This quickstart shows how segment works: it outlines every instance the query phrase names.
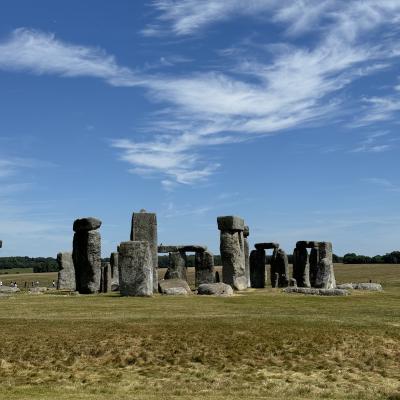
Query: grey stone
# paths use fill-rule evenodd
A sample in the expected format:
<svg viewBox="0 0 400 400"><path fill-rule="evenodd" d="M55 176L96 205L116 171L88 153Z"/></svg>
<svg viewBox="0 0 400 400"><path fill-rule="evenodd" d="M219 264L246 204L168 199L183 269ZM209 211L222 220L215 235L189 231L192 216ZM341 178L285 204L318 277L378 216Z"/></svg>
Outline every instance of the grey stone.
<svg viewBox="0 0 400 400"><path fill-rule="evenodd" d="M265 250L261 249L252 250L250 254L250 272L251 288L264 288L266 279L266 259Z"/></svg>
<svg viewBox="0 0 400 400"><path fill-rule="evenodd" d="M347 290L341 289L319 289L315 288L297 287L288 287L282 290L286 293L295 293L311 295L332 296L346 296L350 294Z"/></svg>
<svg viewBox="0 0 400 400"><path fill-rule="evenodd" d="M232 296L233 294L233 290L231 286L224 283L213 283L209 284L202 284L199 286L197 291L198 295L206 295L225 296Z"/></svg>
<svg viewBox="0 0 400 400"><path fill-rule="evenodd" d="M130 237L131 241L148 241L152 257L153 273L153 289L155 293L158 288L158 260L157 237L157 218L155 213L149 213L142 209L140 213L133 213L132 218L131 233Z"/></svg>
<svg viewBox="0 0 400 400"><path fill-rule="evenodd" d="M291 287L297 287L297 283L296 279L292 278L290 278L289 281L288 286Z"/></svg>
<svg viewBox="0 0 400 400"><path fill-rule="evenodd" d="M164 292L163 294L166 295L188 295L187 291L183 288L178 287L174 288L167 288Z"/></svg>
<svg viewBox="0 0 400 400"><path fill-rule="evenodd" d="M101 265L101 277L100 292L104 293L108 293L111 292L112 279L111 276L111 264L107 262L103 262Z"/></svg>
<svg viewBox="0 0 400 400"><path fill-rule="evenodd" d="M122 296L151 296L153 293L153 264L152 255L150 249L149 241L130 241L128 242L122 242L119 247L119 256L118 256L120 276L119 275L120 285L120 292Z"/></svg>
<svg viewBox="0 0 400 400"><path fill-rule="evenodd" d="M173 252L169 253L169 259L168 268L166 273L164 279L180 279L187 280L187 262L186 253L178 251L179 252Z"/></svg>
<svg viewBox="0 0 400 400"><path fill-rule="evenodd" d="M285 252L281 249L275 249L273 255L271 259L271 287L288 287L289 271L289 267L288 258Z"/></svg>
<svg viewBox="0 0 400 400"><path fill-rule="evenodd" d="M74 291L76 290L75 271L74 265L73 263L72 254L68 252L57 253L57 262L59 267L57 283L57 290L69 290Z"/></svg>
<svg viewBox="0 0 400 400"><path fill-rule="evenodd" d="M110 256L111 274L111 290L114 291L118 291L119 289L119 273L118 258L118 254L117 252L113 252Z"/></svg>
<svg viewBox="0 0 400 400"><path fill-rule="evenodd" d="M29 288L28 293L31 294L43 294L47 292L48 290L48 288L46 287L31 287L33 288Z"/></svg>
<svg viewBox="0 0 400 400"><path fill-rule="evenodd" d="M293 278L296 280L298 287L310 287L309 272L309 256L306 247L295 247L293 254Z"/></svg>
<svg viewBox="0 0 400 400"><path fill-rule="evenodd" d="M20 292L20 289L18 287L4 286L0 286L0 293L6 294L11 293L15 293Z"/></svg>
<svg viewBox="0 0 400 400"><path fill-rule="evenodd" d="M216 271L215 274L215 283L220 283L220 275L218 271Z"/></svg>
<svg viewBox="0 0 400 400"><path fill-rule="evenodd" d="M158 253L162 253L179 252L179 251L186 252L196 252L194 253L207 251L207 246L199 245L162 245L158 246Z"/></svg>
<svg viewBox="0 0 400 400"><path fill-rule="evenodd" d="M197 288L200 284L207 283L215 283L214 266L214 258L212 253L208 251L203 252L197 252L195 255L195 285Z"/></svg>
<svg viewBox="0 0 400 400"><path fill-rule="evenodd" d="M76 284L76 290L82 294L86 294L97 293L100 288L101 262L101 237L99 231L87 231L81 230L74 233L73 246L73 262L75 270Z"/></svg>
<svg viewBox="0 0 400 400"><path fill-rule="evenodd" d="M82 231L87 231L96 230L100 227L102 223L99 219L92 217L86 217L88 218L83 218L75 220L73 225L73 229L75 232Z"/></svg>
<svg viewBox="0 0 400 400"><path fill-rule="evenodd" d="M276 249L279 248L279 243L273 242L265 242L263 243L257 243L253 246L258 250Z"/></svg>
<svg viewBox="0 0 400 400"><path fill-rule="evenodd" d="M345 284L340 284L335 287L338 289L353 290L355 285L356 284L350 283L343 283Z"/></svg>
<svg viewBox="0 0 400 400"><path fill-rule="evenodd" d="M358 290L377 291L382 291L383 289L381 284L375 283L357 283L355 284L354 285L354 289Z"/></svg>
<svg viewBox="0 0 400 400"><path fill-rule="evenodd" d="M217 218L218 229L221 231L243 231L245 228L245 224L243 219L239 217L235 216L221 216Z"/></svg>
<svg viewBox="0 0 400 400"><path fill-rule="evenodd" d="M336 283L332 258L333 257L332 248L332 244L329 242L319 242L318 250L319 254L319 260L315 277L315 282L314 287L318 288L327 289L333 289L336 287Z"/></svg>
<svg viewBox="0 0 400 400"><path fill-rule="evenodd" d="M320 260L319 253L319 249L318 247L314 247L310 249L309 260L309 265L310 265L309 269L310 283L311 287L315 287L317 276L318 271L318 267Z"/></svg>
<svg viewBox="0 0 400 400"><path fill-rule="evenodd" d="M164 294L173 294L173 292L177 292L174 294L183 294L183 292L185 292L184 294L191 294L191 290L188 284L185 280L179 279L170 279L168 280L164 280L160 281L158 285L158 289L159 293Z"/></svg>
<svg viewBox="0 0 400 400"><path fill-rule="evenodd" d="M318 241L299 241L296 243L296 247L301 248L312 248L320 246Z"/></svg>
<svg viewBox="0 0 400 400"><path fill-rule="evenodd" d="M243 290L247 288L247 280L245 266L243 231L230 231L221 231L220 236L220 250L222 266L222 278L223 282L231 286L236 290Z"/></svg>
<svg viewBox="0 0 400 400"><path fill-rule="evenodd" d="M244 231L243 230L244 242L244 247L245 267L245 272L247 280L247 287L251 287L250 270L250 248L248 238L250 231L249 233L249 228L246 224Z"/></svg>

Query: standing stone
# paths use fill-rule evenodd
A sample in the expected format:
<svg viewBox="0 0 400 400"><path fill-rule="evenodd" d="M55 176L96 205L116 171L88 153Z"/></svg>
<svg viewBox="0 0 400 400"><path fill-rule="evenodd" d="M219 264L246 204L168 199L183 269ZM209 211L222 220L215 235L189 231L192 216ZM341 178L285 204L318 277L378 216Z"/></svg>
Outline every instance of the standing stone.
<svg viewBox="0 0 400 400"><path fill-rule="evenodd" d="M111 275L111 291L115 291L119 290L119 277L118 256L118 252L114 252L110 255Z"/></svg>
<svg viewBox="0 0 400 400"><path fill-rule="evenodd" d="M318 267L315 280L315 287L323 289L333 289L336 287L336 283L334 273L333 265L332 242L319 242L319 258Z"/></svg>
<svg viewBox="0 0 400 400"><path fill-rule="evenodd" d="M84 230L94 226L98 228L101 224L100 220L94 219L99 222L94 225L89 223L93 219L89 218L78 220L76 220L74 224L75 232L73 242L73 262L75 270L76 286L76 290L82 294L86 294L97 293L100 288L101 262L101 238L100 233L94 230Z"/></svg>
<svg viewBox="0 0 400 400"><path fill-rule="evenodd" d="M309 259L310 269L310 283L311 287L315 287L317 276L318 269L318 265L320 261L319 252L319 244L315 242L315 246L311 248L310 253Z"/></svg>
<svg viewBox="0 0 400 400"><path fill-rule="evenodd" d="M221 231L220 236L220 250L222 266L222 278L223 282L231 286L236 290L242 290L248 288L245 263L244 238L243 234L244 226L244 220L241 218L233 216L217 217L218 229Z"/></svg>
<svg viewBox="0 0 400 400"><path fill-rule="evenodd" d="M202 252L197 252L195 255L195 285L197 288L200 284L207 283L215 283L214 266L214 259L213 254L209 251Z"/></svg>
<svg viewBox="0 0 400 400"><path fill-rule="evenodd" d="M57 283L57 290L67 290L76 291L75 272L72 256L72 254L67 252L57 253L57 262L59 267Z"/></svg>
<svg viewBox="0 0 400 400"><path fill-rule="evenodd" d="M249 227L246 225L244 228L243 234L244 238L244 246L245 264L245 268L247 280L247 287L251 287L250 270L250 250L248 238L249 234Z"/></svg>
<svg viewBox="0 0 400 400"><path fill-rule="evenodd" d="M111 292L111 267L110 263L107 262L103 262L101 266L101 278L100 291L103 293L107 293Z"/></svg>
<svg viewBox="0 0 400 400"><path fill-rule="evenodd" d="M271 287L288 287L289 271L289 267L288 258L286 254L283 250L279 248L280 249L275 249L273 255L271 259Z"/></svg>
<svg viewBox="0 0 400 400"><path fill-rule="evenodd" d="M251 250L250 257L250 268L251 288L264 288L266 279L266 257L265 250L261 249Z"/></svg>
<svg viewBox="0 0 400 400"><path fill-rule="evenodd" d="M181 279L187 281L187 262L186 253L182 251L178 251L174 252L169 252L169 262L167 271L163 279Z"/></svg>
<svg viewBox="0 0 400 400"><path fill-rule="evenodd" d="M309 270L309 257L308 252L306 247L296 245L293 255L293 278L296 279L297 285L299 287L310 287Z"/></svg>
<svg viewBox="0 0 400 400"><path fill-rule="evenodd" d="M157 239L157 219L155 213L149 213L142 209L139 213L133 213L132 218L130 241L149 241L150 250L152 255L153 275L153 288L154 292L158 292L158 262Z"/></svg>
<svg viewBox="0 0 400 400"><path fill-rule="evenodd" d="M128 242L122 242L119 247L119 258L118 256L120 275L120 292L122 296L152 296L153 292L153 262L149 244L148 241L130 241Z"/></svg>

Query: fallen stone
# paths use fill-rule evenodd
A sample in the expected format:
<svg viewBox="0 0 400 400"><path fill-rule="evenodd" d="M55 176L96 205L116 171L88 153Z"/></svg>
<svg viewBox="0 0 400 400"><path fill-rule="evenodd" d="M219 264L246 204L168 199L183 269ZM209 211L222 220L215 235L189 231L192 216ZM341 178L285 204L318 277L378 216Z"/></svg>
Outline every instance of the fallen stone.
<svg viewBox="0 0 400 400"><path fill-rule="evenodd" d="M73 225L73 229L75 232L82 231L89 231L96 230L100 227L102 223L103 222L98 219L93 217L86 217L88 218L83 218L75 220Z"/></svg>
<svg viewBox="0 0 400 400"><path fill-rule="evenodd" d="M231 286L224 283L214 283L210 284L202 284L199 286L197 291L198 295L206 295L225 296L232 296L233 294L233 290Z"/></svg>
<svg viewBox="0 0 400 400"><path fill-rule="evenodd" d="M20 292L20 289L18 287L4 286L0 286L0 293L6 294L9 293L13 293Z"/></svg>
<svg viewBox="0 0 400 400"><path fill-rule="evenodd" d="M178 288L169 288L165 289L164 293L162 294L167 295L188 295L187 291L183 288L182 288L176 287Z"/></svg>
<svg viewBox="0 0 400 400"><path fill-rule="evenodd" d="M245 228L245 224L243 219L239 217L235 216L221 216L217 218L218 229L221 231L243 231Z"/></svg>
<svg viewBox="0 0 400 400"><path fill-rule="evenodd" d="M353 290L355 285L356 284L350 283L343 283L345 284L340 284L335 287L338 289Z"/></svg>
<svg viewBox="0 0 400 400"><path fill-rule="evenodd" d="M67 252L57 253L57 262L59 267L57 283L57 290L68 290L75 291L76 289L75 270L72 257L72 253Z"/></svg>
<svg viewBox="0 0 400 400"><path fill-rule="evenodd" d="M153 274L153 288L154 292L157 292L158 286L158 261L157 222L157 218L155 213L149 213L142 209L139 213L135 212L132 216L131 230L130 241L148 241L152 258Z"/></svg>
<svg viewBox="0 0 400 400"><path fill-rule="evenodd" d="M346 290L342 289L319 289L315 288L297 287L288 287L284 289L283 288L283 292L288 293L296 293L310 295L332 296L346 296L350 294L350 292Z"/></svg>
<svg viewBox="0 0 400 400"><path fill-rule="evenodd" d="M148 241L130 241L126 242L122 242L119 247L119 251L120 289L121 296L152 296L153 292L153 262L149 244Z"/></svg>
<svg viewBox="0 0 400 400"><path fill-rule="evenodd" d="M48 291L48 288L46 287L30 287L28 291L29 294L42 294Z"/></svg>
<svg viewBox="0 0 400 400"><path fill-rule="evenodd" d="M263 243L257 243L253 246L258 250L276 249L279 248L279 243L273 242L265 242Z"/></svg>
<svg viewBox="0 0 400 400"><path fill-rule="evenodd" d="M184 293L177 293L180 292L185 292L184 294L191 294L191 290L188 284L185 280L179 279L167 279L169 280L164 280L160 281L158 285L158 289L159 293L164 294L172 294L166 292L174 292L172 291L178 292L175 294L182 294Z"/></svg>
<svg viewBox="0 0 400 400"><path fill-rule="evenodd" d="M336 288L341 289L366 290L364 291L383 291L382 285L377 283L345 283L343 284L337 285Z"/></svg>

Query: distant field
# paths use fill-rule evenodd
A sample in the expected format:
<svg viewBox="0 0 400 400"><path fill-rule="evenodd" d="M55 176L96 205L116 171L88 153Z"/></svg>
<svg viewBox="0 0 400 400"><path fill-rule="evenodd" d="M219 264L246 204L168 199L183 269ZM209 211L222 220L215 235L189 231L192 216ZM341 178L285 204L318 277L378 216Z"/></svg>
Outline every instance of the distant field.
<svg viewBox="0 0 400 400"><path fill-rule="evenodd" d="M0 399L22 400L119 399L264 399L400 399L400 265L335 265L338 282L380 281L386 289L383 293L355 293L348 297L329 298L286 294L274 289L249 290L229 298L192 296L186 297L121 298L117 294L78 296L57 294L33 295L22 293L10 298L0 298ZM15 274L16 279L28 280L35 279L51 284L55 274ZM194 271L188 271L192 280Z"/></svg>

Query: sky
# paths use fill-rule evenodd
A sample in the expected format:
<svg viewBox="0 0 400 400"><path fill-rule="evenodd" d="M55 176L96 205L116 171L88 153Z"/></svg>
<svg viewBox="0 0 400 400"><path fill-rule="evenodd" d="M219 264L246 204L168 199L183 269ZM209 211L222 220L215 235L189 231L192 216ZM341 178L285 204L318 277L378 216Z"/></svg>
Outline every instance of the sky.
<svg viewBox="0 0 400 400"><path fill-rule="evenodd" d="M400 75L400 0L147 0L139 1L71 0L2 0L0 7L0 239L4 240L0 256L52 256L72 248L73 220L90 215L102 219L102 252L105 257L122 241L129 240L131 213L143 209L157 213L159 241L165 244L205 244L216 253L220 252L216 217L222 215L240 215L250 227L250 243L276 241L290 254L297 240L332 240L335 254L353 252L372 256L400 249L400 186L399 155Z"/></svg>

